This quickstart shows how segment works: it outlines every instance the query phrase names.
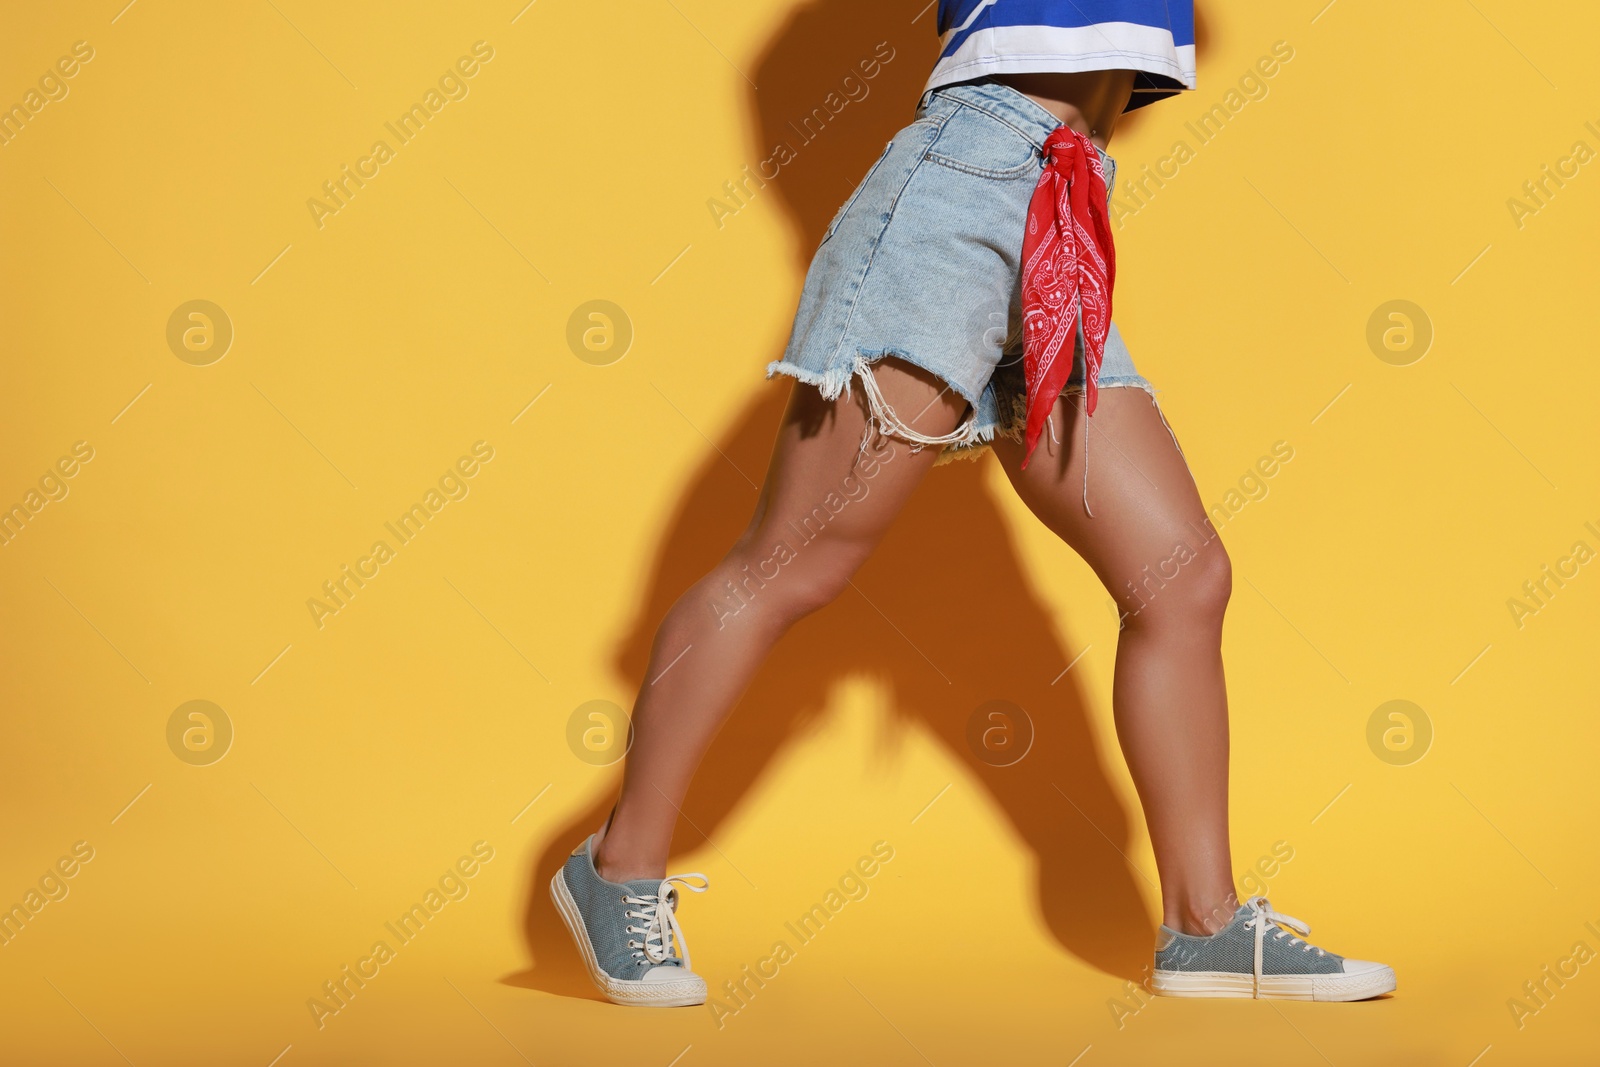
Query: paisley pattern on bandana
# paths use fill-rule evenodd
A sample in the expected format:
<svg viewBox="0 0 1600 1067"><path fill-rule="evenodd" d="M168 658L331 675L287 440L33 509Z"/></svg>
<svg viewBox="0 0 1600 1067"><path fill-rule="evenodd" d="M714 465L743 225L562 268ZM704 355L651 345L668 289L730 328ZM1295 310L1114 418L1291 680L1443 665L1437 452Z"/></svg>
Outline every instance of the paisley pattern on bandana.
<svg viewBox="0 0 1600 1067"><path fill-rule="evenodd" d="M1080 312L1085 342L1085 394L1087 414L1092 415L1096 407L1098 375L1111 322L1115 259L1107 208L1107 189L1097 150L1089 138L1062 124L1049 135L1042 148L1045 164L1029 205L1022 257L1022 294L1026 404L1024 468L1071 373Z"/></svg>

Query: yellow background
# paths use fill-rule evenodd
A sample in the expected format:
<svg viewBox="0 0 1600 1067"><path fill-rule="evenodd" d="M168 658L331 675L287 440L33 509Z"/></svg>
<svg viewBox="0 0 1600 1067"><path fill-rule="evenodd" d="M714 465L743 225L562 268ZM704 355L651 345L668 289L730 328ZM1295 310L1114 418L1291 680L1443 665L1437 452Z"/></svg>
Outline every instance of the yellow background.
<svg viewBox="0 0 1600 1067"><path fill-rule="evenodd" d="M1294 854L1267 879L1272 899L1335 951L1394 964L1398 995L1359 1005L1139 1000L1131 996L1158 912L1152 855L1109 720L1115 620L1090 572L1016 504L991 460L936 470L852 595L792 633L716 744L688 805L672 869L705 871L713 888L683 907L694 960L717 994L880 840L895 858L739 1012L625 1010L596 1000L543 892L554 865L599 820L619 773L574 757L567 721L588 700L630 701L656 618L747 521L786 385L761 379L785 339L808 255L833 211L912 108L933 53L932 12L912 3L670 1L346 5L105 0L8 10L0 43L0 103L15 103L80 39L95 55L0 153L4 200L0 504L18 503L78 440L95 454L0 552L5 628L1 903L10 907L80 840L95 854L0 952L0 1062L23 1064L682 1063L1262 1063L1555 1064L1596 1062L1600 964L1592 961L1519 1027L1506 1003L1600 927L1594 654L1600 569L1590 563L1519 629L1506 602L1599 527L1592 298L1600 174L1590 162L1519 228L1506 202L1600 126L1591 4L1204 3L1199 91L1139 113L1112 142L1125 182L1156 161L1279 40L1295 56L1119 230L1118 319L1142 371L1157 382L1208 505L1218 503L1281 440L1295 455L1222 529L1237 569L1226 640L1233 714L1235 867L1242 873L1282 841ZM495 850L469 888L319 1030L306 1005L479 840ZM479 440L495 457L336 615L317 628L306 605ZM896 56L789 168L718 226L706 205L884 40ZM481 39L494 58L322 228L305 205ZM992 769L966 749L968 716L994 698L1026 708L1038 736L1020 764ZM578 359L565 340L573 309L599 298L624 308L635 334L624 358L603 367ZM236 335L220 362L190 366L167 347L168 317L195 298L224 308ZM167 747L167 720L190 699L218 704L236 733L221 761L193 767ZM1424 308L1435 335L1423 359L1395 367L1368 348L1368 317L1395 298ZM1419 705L1434 733L1422 760L1393 766L1367 745L1368 718L1392 698Z"/></svg>

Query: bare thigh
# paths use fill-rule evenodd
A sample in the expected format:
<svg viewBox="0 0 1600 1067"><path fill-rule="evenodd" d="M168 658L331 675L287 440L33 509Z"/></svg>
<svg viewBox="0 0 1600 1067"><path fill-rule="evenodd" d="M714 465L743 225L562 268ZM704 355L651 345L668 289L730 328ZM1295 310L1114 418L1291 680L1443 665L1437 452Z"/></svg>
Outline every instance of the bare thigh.
<svg viewBox="0 0 1600 1067"><path fill-rule="evenodd" d="M1141 623L1190 614L1175 609L1214 602L1220 589L1225 602L1230 566L1205 510L1186 462L1152 398L1140 388L1102 388L1094 416L1084 415L1082 395L1062 395L1051 415L1053 434L1042 438L1026 470L1021 469L1022 445L998 438L993 447L1018 495L1036 515L1085 559L1117 600L1125 618L1138 617ZM1088 493L1083 487L1087 423Z"/></svg>
<svg viewBox="0 0 1600 1067"><path fill-rule="evenodd" d="M755 513L732 555L746 563L754 557L763 576L793 573L793 614L803 614L830 600L871 552L938 456L938 447L915 448L904 441L869 431L869 410L860 380L854 382L849 399L825 400L814 386L794 384ZM932 437L955 429L969 405L935 376L891 357L873 363L872 372L887 401L914 430Z"/></svg>

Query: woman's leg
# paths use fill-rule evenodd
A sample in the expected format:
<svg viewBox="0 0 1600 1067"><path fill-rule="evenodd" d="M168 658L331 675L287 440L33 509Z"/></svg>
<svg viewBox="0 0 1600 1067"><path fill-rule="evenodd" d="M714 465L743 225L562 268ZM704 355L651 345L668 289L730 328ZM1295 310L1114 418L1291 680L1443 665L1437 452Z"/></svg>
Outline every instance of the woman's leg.
<svg viewBox="0 0 1600 1067"><path fill-rule="evenodd" d="M1228 924L1236 908L1228 835L1228 721L1220 643L1223 617L1231 586L1230 561L1209 522L1189 471L1152 398L1140 388L1101 388L1093 418L1084 415L1082 395L1063 395L1051 416L1053 439L1042 439L1025 470L1019 468L1023 450L1018 443L997 438L994 448L1018 494L1033 512L1087 561L1119 603L1123 618L1116 659L1113 704L1119 739L1142 802L1158 865L1166 925L1184 933L1209 934ZM1084 502L1085 418L1089 467L1087 511Z"/></svg>
<svg viewBox="0 0 1600 1067"><path fill-rule="evenodd" d="M903 441L867 433L868 408L859 378L849 400L826 401L812 385L795 384L751 524L723 560L673 604L657 631L645 677L632 714L634 741L627 760L621 794L595 852L596 871L609 882L664 875L675 821L692 776L713 737L778 638L799 619L833 600L868 556L939 453L932 447L914 451ZM890 358L874 363L871 370L885 400L916 431L934 437L955 429L968 404L928 373Z"/></svg>

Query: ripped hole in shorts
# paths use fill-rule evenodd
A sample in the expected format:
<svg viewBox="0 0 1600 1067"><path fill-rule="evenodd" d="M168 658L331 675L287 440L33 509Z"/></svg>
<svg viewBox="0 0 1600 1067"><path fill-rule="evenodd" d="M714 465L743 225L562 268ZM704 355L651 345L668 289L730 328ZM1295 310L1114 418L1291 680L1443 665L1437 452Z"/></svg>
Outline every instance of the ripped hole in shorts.
<svg viewBox="0 0 1600 1067"><path fill-rule="evenodd" d="M869 412L868 426L864 433L861 448L865 449L875 430L879 436L895 437L910 444L912 452L919 452L922 448L932 446L940 447L971 444L977 437L977 410L971 406L963 422L950 432L939 435L928 435L917 430L898 414L885 396L875 376L871 362L864 358L858 359L855 369L861 380Z"/></svg>

